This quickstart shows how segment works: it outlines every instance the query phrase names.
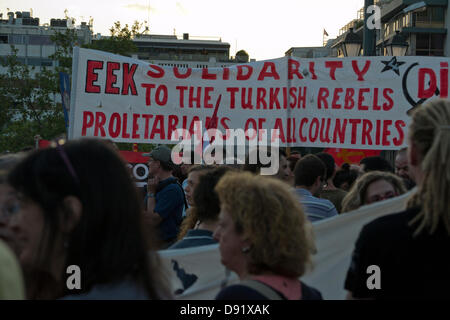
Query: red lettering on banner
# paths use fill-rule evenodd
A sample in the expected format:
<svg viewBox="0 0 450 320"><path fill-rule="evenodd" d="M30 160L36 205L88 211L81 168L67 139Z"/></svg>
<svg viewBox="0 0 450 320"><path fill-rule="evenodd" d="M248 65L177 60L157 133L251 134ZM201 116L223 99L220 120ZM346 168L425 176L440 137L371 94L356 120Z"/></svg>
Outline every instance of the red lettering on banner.
<svg viewBox="0 0 450 320"><path fill-rule="evenodd" d="M327 88L323 87L322 86L319 90L318 97L318 102L317 100L318 105L318 109L320 109L322 108L322 104L324 104L324 109L328 109L328 103L326 98L329 96L329 91Z"/></svg>
<svg viewBox="0 0 450 320"><path fill-rule="evenodd" d="M195 87L189 87L189 107L191 108L193 107L193 103L196 102L197 108L199 108L202 106L200 105L201 99L201 87L197 87L197 95L194 95L194 91Z"/></svg>
<svg viewBox="0 0 450 320"><path fill-rule="evenodd" d="M355 104L353 97L355 93L355 90L352 88L347 88L346 91L344 106L344 109L350 110L351 108L352 110Z"/></svg>
<svg viewBox="0 0 450 320"><path fill-rule="evenodd" d="M121 118L119 113L116 112L112 114L110 119L108 128L109 136L112 138L116 138L120 135L121 127Z"/></svg>
<svg viewBox="0 0 450 320"><path fill-rule="evenodd" d="M340 99L339 94L343 92L343 89L341 88L336 88L334 91L334 93L332 103L332 109L341 109L342 105L341 105L337 103L339 99Z"/></svg>
<svg viewBox="0 0 450 320"><path fill-rule="evenodd" d="M145 127L144 138L147 139L149 138L149 122L152 117L154 116L150 114L142 114L142 116L145 120Z"/></svg>
<svg viewBox="0 0 450 320"><path fill-rule="evenodd" d="M385 146L389 146L390 144L389 140L387 139L391 133L389 129L389 126L392 125L392 120L384 120L383 123L383 128L382 141L382 145Z"/></svg>
<svg viewBox="0 0 450 320"><path fill-rule="evenodd" d="M351 144L356 144L357 134L357 125L361 123L361 119L349 119L350 124L352 125L351 136Z"/></svg>
<svg viewBox="0 0 450 320"><path fill-rule="evenodd" d="M364 93L370 92L370 89L368 88L362 88L359 90L358 99L358 110L362 110L364 111L368 110L369 106L363 105L364 99Z"/></svg>
<svg viewBox="0 0 450 320"><path fill-rule="evenodd" d="M433 70L429 68L421 68L420 70L419 68L418 83L418 97L422 99L423 98L429 98L433 96L436 90L436 76ZM425 88L425 77L427 74L430 78L430 82L429 86L426 90Z"/></svg>
<svg viewBox="0 0 450 320"><path fill-rule="evenodd" d="M289 87L289 96L291 101L289 105L291 109L295 109L297 102L296 92L296 88L295 87L291 87L290 89Z"/></svg>
<svg viewBox="0 0 450 320"><path fill-rule="evenodd" d="M366 60L363 70L361 71L358 66L357 60L352 60L352 67L355 73L358 77L358 81L364 81L364 77L363 76L368 72L371 62L370 60Z"/></svg>
<svg viewBox="0 0 450 320"><path fill-rule="evenodd" d="M132 64L130 69L129 64L130 63L124 63L123 66L123 76L122 95L128 95L128 91L131 87L131 94L133 95L137 95L136 84L135 86L134 75L135 73L138 65L136 64Z"/></svg>
<svg viewBox="0 0 450 320"><path fill-rule="evenodd" d="M100 86L96 85L94 85L94 82L98 80L98 74L94 72L94 70L103 69L103 61L92 60L88 60L87 63L86 79L85 90L86 93L100 93Z"/></svg>
<svg viewBox="0 0 450 320"><path fill-rule="evenodd" d="M275 79L275 80L279 80L280 78L279 74L276 71L275 63L273 62L264 62L263 68L262 69L258 77L259 82L260 81L267 77L271 77ZM270 68L270 72L269 70Z"/></svg>
<svg viewBox="0 0 450 320"><path fill-rule="evenodd" d="M184 79L188 78L191 74L192 73L192 69L191 68L187 68L186 72L184 74L180 73L178 67L173 67L173 72L175 77L179 79Z"/></svg>
<svg viewBox="0 0 450 320"><path fill-rule="evenodd" d="M301 108L305 109L306 107L306 93L307 87L303 87L303 95L302 92L302 87L299 87L298 90L299 91L298 96L298 106L299 110Z"/></svg>
<svg viewBox="0 0 450 320"><path fill-rule="evenodd" d="M283 94L283 108L286 109L287 109L287 103L288 105L287 100L288 97L287 92L287 88L285 87L282 88Z"/></svg>
<svg viewBox="0 0 450 320"><path fill-rule="evenodd" d="M281 109L280 103L278 99L278 95L280 90L280 88L270 88L269 95L269 109L273 110L275 104L277 109Z"/></svg>
<svg viewBox="0 0 450 320"><path fill-rule="evenodd" d="M389 96L389 94L393 94L395 92L390 88L387 88L383 89L383 96L387 101L388 102L383 103L383 109L384 111L388 111L391 110L394 104L394 103L393 99Z"/></svg>
<svg viewBox="0 0 450 320"><path fill-rule="evenodd" d="M447 98L448 96L448 79L449 75L448 68L448 62L441 62L440 65L441 69L440 70L440 97L443 98Z"/></svg>
<svg viewBox="0 0 450 320"><path fill-rule="evenodd" d="M164 120L164 116L162 115L156 115L155 118L155 120L153 124L152 129L150 136L150 139L154 139L154 137L157 133L158 134L160 135L160 139L163 140L165 139Z"/></svg>
<svg viewBox="0 0 450 320"><path fill-rule="evenodd" d="M266 89L264 88L258 87L257 90L256 108L256 109L260 109L262 105L263 110L264 109L267 109L267 104L265 100L266 93Z"/></svg>
<svg viewBox="0 0 450 320"><path fill-rule="evenodd" d="M198 116L194 116L192 119L191 124L190 122L189 133L192 135L194 135L195 131L194 133L194 126L196 122L200 122L200 120ZM202 138L200 133L200 139ZM199 135L197 132L197 136Z"/></svg>
<svg viewBox="0 0 450 320"><path fill-rule="evenodd" d="M104 127L106 120L105 114L102 112L96 112L95 115L95 121L94 136L97 137L99 136L99 132L100 130L100 135L101 137L105 137L106 135Z"/></svg>
<svg viewBox="0 0 450 320"><path fill-rule="evenodd" d="M381 120L376 120L376 143L375 143L376 145L380 145L381 125Z"/></svg>
<svg viewBox="0 0 450 320"><path fill-rule="evenodd" d="M252 92L253 88L242 88L241 97L241 104L243 109L253 109L252 100L251 102ZM247 99L246 101L246 90L248 90Z"/></svg>
<svg viewBox="0 0 450 320"><path fill-rule="evenodd" d="M325 143L329 143L331 142L329 136L330 129L331 123L331 119L329 118L326 119L322 118L321 121L320 140L321 142ZM325 130L325 121L327 121L326 128Z"/></svg>
<svg viewBox="0 0 450 320"><path fill-rule="evenodd" d="M292 123L295 123L295 119L289 118L287 120L287 143L292 143L293 141L293 136L295 135L294 130L295 124Z"/></svg>
<svg viewBox="0 0 450 320"><path fill-rule="evenodd" d="M275 123L274 129L277 130L279 130L279 138L280 138L282 143L285 143L286 141L286 140L283 127L282 119L280 118L276 118ZM272 138L273 140L273 137Z"/></svg>
<svg viewBox="0 0 450 320"><path fill-rule="evenodd" d="M368 145L372 145L371 130L372 132L373 126L371 120L363 119L362 134L362 142L360 142L364 145L366 145L366 139Z"/></svg>
<svg viewBox="0 0 450 320"><path fill-rule="evenodd" d="M230 69L225 67L224 69L223 67L223 80L229 80L230 74Z"/></svg>
<svg viewBox="0 0 450 320"><path fill-rule="evenodd" d="M343 119L342 127L341 124L341 119L337 118L339 119L336 119L336 124L333 135L333 143L337 143L337 137L339 137L339 143L341 143L341 144L345 142L345 135L347 124L347 119Z"/></svg>
<svg viewBox="0 0 450 320"><path fill-rule="evenodd" d="M146 89L145 95L146 99L146 104L147 106L151 105L151 89L155 87L155 85L153 84L148 84L142 83L141 86Z"/></svg>
<svg viewBox="0 0 450 320"><path fill-rule="evenodd" d="M81 136L86 136L87 127L88 128L89 128L93 126L94 122L94 114L90 111L84 111L83 114L82 131Z"/></svg>
<svg viewBox="0 0 450 320"><path fill-rule="evenodd" d="M317 140L319 133L319 122L318 118L314 117L311 122L311 124L309 128L309 138L311 142L315 142ZM315 131L313 128L313 126L315 126ZM314 134L312 131L314 130Z"/></svg>
<svg viewBox="0 0 450 320"><path fill-rule="evenodd" d="M213 108L213 105L209 103L211 99L210 93L215 90L214 89L213 87L205 87L204 100L204 108Z"/></svg>
<svg viewBox="0 0 450 320"><path fill-rule="evenodd" d="M315 63L311 61L310 63L309 61L309 71L311 74L311 78L312 80L316 80L317 79L317 75L315 73Z"/></svg>
<svg viewBox="0 0 450 320"><path fill-rule="evenodd" d="M294 75L296 75L298 79L303 79L303 77L301 73L299 71L300 66L300 62L297 61L292 59L289 59L288 62L288 79L291 80L292 80Z"/></svg>
<svg viewBox="0 0 450 320"><path fill-rule="evenodd" d="M237 68L238 72L237 73L237 77L236 79L241 81L250 79L251 76L253 72L253 67L246 65L238 65ZM247 74L244 73L244 68L248 69L247 70Z"/></svg>
<svg viewBox="0 0 450 320"><path fill-rule="evenodd" d="M225 90L228 92L230 92L230 109L234 109L235 107L235 95L239 90L239 88L235 87L230 87Z"/></svg>
<svg viewBox="0 0 450 320"><path fill-rule="evenodd" d="M328 68L330 68L330 77L332 80L336 80L335 75L336 69L338 68L342 68L343 66L343 62L341 61L326 61L325 63L325 67Z"/></svg>
<svg viewBox="0 0 450 320"><path fill-rule="evenodd" d="M156 71L149 70L147 73L147 75L153 78L162 78L165 74L164 70L161 66L151 64L148 66Z"/></svg>
<svg viewBox="0 0 450 320"><path fill-rule="evenodd" d="M224 117L220 119L220 122L222 126L225 130L229 129L229 127L226 121L230 121L230 118L226 117Z"/></svg>
<svg viewBox="0 0 450 320"><path fill-rule="evenodd" d="M403 144L404 138L404 133L403 128L407 126L403 120L397 120L394 125L397 130L399 136L398 140L397 138L392 139L395 146L400 146Z"/></svg>
<svg viewBox="0 0 450 320"><path fill-rule="evenodd" d="M300 122L299 131L299 135L300 139L302 142L306 142L307 140L307 136L306 138L303 134L303 126L308 123L308 118L302 118L302 120Z"/></svg>
<svg viewBox="0 0 450 320"><path fill-rule="evenodd" d="M187 90L187 86L176 86L176 88L179 92L179 100L180 108L184 108L184 91Z"/></svg>
<svg viewBox="0 0 450 320"><path fill-rule="evenodd" d="M373 105L373 110L377 111L382 109L380 105L378 105L378 90L379 90L378 88L374 88L374 92L373 97L374 98Z"/></svg>
<svg viewBox="0 0 450 320"><path fill-rule="evenodd" d="M157 89L156 88L155 101L159 106L162 106L166 104L168 100L168 90L166 86L164 85L159 85ZM161 92L162 94L162 99L161 96Z"/></svg>
<svg viewBox="0 0 450 320"><path fill-rule="evenodd" d="M257 123L255 119L251 118L250 118L246 120L244 132L247 134L245 134L246 140L253 140L256 136L257 127ZM254 130L255 134L253 137L248 136L249 128L250 130L250 124L253 130Z"/></svg>
<svg viewBox="0 0 450 320"><path fill-rule="evenodd" d="M179 137L176 130L177 130L177 126L179 121L178 117L175 115L169 115L168 118L168 138L172 140L172 138L178 139ZM174 133L173 135L171 134Z"/></svg>
<svg viewBox="0 0 450 320"><path fill-rule="evenodd" d="M202 74L201 78L203 79L210 80L216 80L217 78L217 74L213 74L209 73L209 69L207 68L203 68L202 70Z"/></svg>
<svg viewBox="0 0 450 320"><path fill-rule="evenodd" d="M122 138L125 138L126 139L130 137L129 133L127 131L127 125L128 119L127 121L128 114L124 113L123 116L123 122L122 129L123 127L122 134Z"/></svg>
<svg viewBox="0 0 450 320"><path fill-rule="evenodd" d="M132 135L132 139L140 139L140 135L138 133L139 129L139 125L137 121L140 118L140 114L133 114L133 118Z"/></svg>

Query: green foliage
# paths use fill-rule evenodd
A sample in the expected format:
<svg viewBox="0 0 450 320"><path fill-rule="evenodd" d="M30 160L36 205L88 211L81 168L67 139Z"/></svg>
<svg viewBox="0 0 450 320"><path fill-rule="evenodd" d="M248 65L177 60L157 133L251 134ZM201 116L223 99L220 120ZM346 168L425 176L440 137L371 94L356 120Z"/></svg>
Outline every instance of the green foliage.
<svg viewBox="0 0 450 320"><path fill-rule="evenodd" d="M35 72L34 67L30 67L21 63L17 56L17 51L13 46L11 54L2 59L2 66L7 68L6 73L0 74L0 153L7 151L16 152L29 147L34 147L34 137L39 134L42 139L50 140L65 134L64 116L61 104L54 101L60 95L59 82L59 72L72 73L72 58L73 46L79 45L76 30L67 28L63 33L58 31L50 38L56 45L55 53L49 57L54 60L55 69L49 70L44 68L39 72ZM142 25L136 21L130 28L127 24L122 28L119 21L110 29L112 35L107 39L101 40L85 47L123 55L127 55L138 50L133 43L132 38L139 35ZM119 148L123 150L132 150L132 144L119 144ZM149 151L153 145L140 144L139 149L143 151Z"/></svg>
<svg viewBox="0 0 450 320"><path fill-rule="evenodd" d="M133 43L132 39L142 34L141 30L144 24L135 21L131 28L126 24L123 28L118 20L110 30L110 37L94 41L89 45L85 45L84 47L113 53L125 56L130 56L132 52L136 52L137 48Z"/></svg>
<svg viewBox="0 0 450 320"><path fill-rule="evenodd" d="M249 57L248 53L244 50L239 50L236 54L236 60L239 62L247 62L249 61Z"/></svg>
<svg viewBox="0 0 450 320"><path fill-rule="evenodd" d="M62 109L60 104L55 103L53 97L57 90L56 76L51 72L45 69L39 73L35 73L34 69L21 63L17 57L17 50L12 46L12 53L6 57L2 64L8 71L4 74L0 74L0 153L7 151L15 152L27 147L32 147L34 144L34 135L40 134L45 140L64 133L64 122Z"/></svg>

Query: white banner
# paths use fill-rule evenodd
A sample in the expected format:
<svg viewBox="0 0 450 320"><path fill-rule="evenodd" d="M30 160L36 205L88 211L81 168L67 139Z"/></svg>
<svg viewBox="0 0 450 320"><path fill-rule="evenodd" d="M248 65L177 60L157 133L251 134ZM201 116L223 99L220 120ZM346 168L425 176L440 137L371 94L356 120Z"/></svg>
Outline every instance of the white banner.
<svg viewBox="0 0 450 320"><path fill-rule="evenodd" d="M357 210L328 219L313 223L316 241L317 253L314 257L314 269L301 278L305 283L319 290L325 299L345 299L346 293L344 289L344 283L347 271L350 265L351 257L358 235L363 226L376 218L388 214L401 211L405 208L406 201L415 190L402 196L362 207ZM223 286L238 282L237 275L226 270L221 263L218 244L194 248L160 251L159 254L163 261L164 268L169 272L173 292L177 292L177 299L188 299L213 300Z"/></svg>
<svg viewBox="0 0 450 320"><path fill-rule="evenodd" d="M271 129L279 129L281 146L327 147L394 150L405 146L409 118L406 112L418 103L437 97L448 97L448 57L361 57L302 59L289 57L219 68L200 69L192 68L163 67L146 62L94 50L74 48L70 131L70 138L77 138L86 136L108 138L118 142L143 143L175 143L170 140L173 131L182 128L194 133L196 128L194 123L201 120L203 130L212 117L217 103L218 129L223 133L228 129L266 129L269 134Z"/></svg>

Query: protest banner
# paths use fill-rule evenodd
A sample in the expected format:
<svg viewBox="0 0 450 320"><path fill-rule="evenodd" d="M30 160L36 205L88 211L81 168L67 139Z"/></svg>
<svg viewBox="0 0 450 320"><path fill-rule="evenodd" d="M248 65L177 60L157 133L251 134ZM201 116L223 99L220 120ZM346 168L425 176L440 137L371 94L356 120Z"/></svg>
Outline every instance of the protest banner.
<svg viewBox="0 0 450 320"><path fill-rule="evenodd" d="M351 261L351 256L359 233L364 225L381 216L401 211L406 207L406 202L415 190L413 190L404 195L368 205L347 213L313 223L317 252L313 257L313 269L306 273L301 280L320 291L325 299L345 299L346 293L344 286L345 277ZM158 251L174 293L177 299L188 299L211 300L215 297L222 287L239 282L236 273L227 271L220 261L220 253L216 244L191 248Z"/></svg>
<svg viewBox="0 0 450 320"><path fill-rule="evenodd" d="M89 137L107 138L119 142L146 143L172 143L171 134L177 129L183 128L193 135L197 121L202 121L202 126L207 128L219 96L221 100L217 113L217 129L223 133L227 129L279 130L280 146L324 147L381 150L395 150L405 146L409 120L408 111L428 99L448 98L448 57L360 57L303 59L288 57L218 68L189 68L165 67L109 53L74 47L70 125L70 138Z"/></svg>

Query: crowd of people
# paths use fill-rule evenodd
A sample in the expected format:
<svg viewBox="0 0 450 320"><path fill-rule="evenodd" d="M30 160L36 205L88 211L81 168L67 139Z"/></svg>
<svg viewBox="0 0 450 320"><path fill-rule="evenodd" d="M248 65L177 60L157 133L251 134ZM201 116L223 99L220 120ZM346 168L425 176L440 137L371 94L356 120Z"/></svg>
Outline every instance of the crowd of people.
<svg viewBox="0 0 450 320"><path fill-rule="evenodd" d="M288 153L280 149L278 172L271 176L259 175L263 164L217 165L173 164L170 148L160 145L147 154L149 175L144 198L139 192L124 161L110 142L91 139L60 141L53 147L25 153L4 155L0 159L0 299L175 299L157 250L183 249L218 243L222 264L238 275L240 282L224 288L217 293L216 299L322 300L320 291L300 279L311 267L311 260L316 250L312 224L323 220L354 213L359 207L399 196L416 187L405 211L384 216L364 226L357 241L345 281L348 298L407 298L448 297L450 261L450 167L446 164L450 156L450 101L436 100L415 109L409 130L408 148L397 151L394 168L382 157L367 157L358 164L345 164L338 169L332 156L326 153L301 155L298 151ZM383 272L383 287L379 290L367 289L367 267L378 265ZM74 291L67 286L67 271L70 266L79 266L81 286Z"/></svg>

